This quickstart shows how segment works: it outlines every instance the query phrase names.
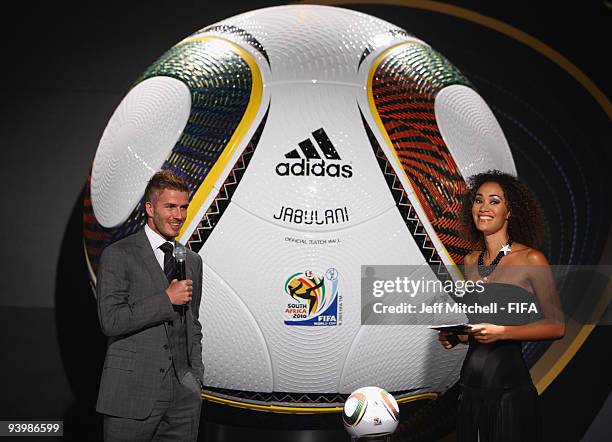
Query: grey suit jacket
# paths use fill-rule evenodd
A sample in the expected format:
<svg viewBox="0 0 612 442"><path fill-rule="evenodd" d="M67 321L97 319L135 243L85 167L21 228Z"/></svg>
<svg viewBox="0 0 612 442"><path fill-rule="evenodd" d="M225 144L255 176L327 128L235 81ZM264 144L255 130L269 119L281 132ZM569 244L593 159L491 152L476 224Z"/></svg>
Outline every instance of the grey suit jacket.
<svg viewBox="0 0 612 442"><path fill-rule="evenodd" d="M168 285L167 279L154 254L145 232L141 230L109 246L102 253L97 274L97 289L98 313L102 331L109 337L96 410L101 413L135 419L142 419L149 416L157 398L164 373L171 369L171 357L166 322L178 319L166 292ZM204 367L202 362L201 325L198 319L202 288L202 262L199 255L189 250L186 261L186 277L193 280L193 297L186 313L186 318L189 358L193 373L200 381L203 377Z"/></svg>

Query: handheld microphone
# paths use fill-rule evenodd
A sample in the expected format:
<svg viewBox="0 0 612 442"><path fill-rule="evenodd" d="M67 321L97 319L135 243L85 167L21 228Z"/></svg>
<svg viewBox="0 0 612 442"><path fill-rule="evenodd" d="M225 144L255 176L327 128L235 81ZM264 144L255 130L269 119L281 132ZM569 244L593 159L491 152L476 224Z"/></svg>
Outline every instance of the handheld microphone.
<svg viewBox="0 0 612 442"><path fill-rule="evenodd" d="M174 248L175 270L175 275L178 280L186 280L186 262L187 250L182 244L176 243ZM186 311L186 306L182 305L180 310L181 316L184 316Z"/></svg>
<svg viewBox="0 0 612 442"><path fill-rule="evenodd" d="M186 248L181 244L177 243L174 248L174 252L175 266L176 273L175 274L178 280L186 280L186 267L185 267L187 252Z"/></svg>

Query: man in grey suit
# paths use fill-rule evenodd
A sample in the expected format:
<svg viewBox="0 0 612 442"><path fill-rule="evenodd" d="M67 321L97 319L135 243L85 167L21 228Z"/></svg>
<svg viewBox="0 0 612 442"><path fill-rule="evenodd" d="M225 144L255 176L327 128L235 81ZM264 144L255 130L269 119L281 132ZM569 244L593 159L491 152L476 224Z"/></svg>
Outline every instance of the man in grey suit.
<svg viewBox="0 0 612 442"><path fill-rule="evenodd" d="M168 171L160 171L151 178L145 191L146 226L138 232L107 247L101 256L97 274L97 289L98 311L102 332L109 337L96 410L104 415L104 437L105 441L197 440L201 405L201 388L204 369L202 361L201 328L198 317L202 288L202 262L199 255L188 249L186 260L186 280L176 280L173 252L176 237L185 221L189 201L187 185L181 178Z"/></svg>

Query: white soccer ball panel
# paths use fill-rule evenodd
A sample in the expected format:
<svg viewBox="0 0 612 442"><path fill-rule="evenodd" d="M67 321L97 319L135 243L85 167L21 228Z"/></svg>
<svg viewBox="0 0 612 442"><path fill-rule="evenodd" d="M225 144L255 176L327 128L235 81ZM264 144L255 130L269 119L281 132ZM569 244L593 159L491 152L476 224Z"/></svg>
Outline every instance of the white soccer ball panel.
<svg viewBox="0 0 612 442"><path fill-rule="evenodd" d="M442 348L437 338L437 333L423 325L373 325L361 327L355 339L347 358L340 385L340 393L349 393L359 387L372 382L374 373L377 383L389 391L401 391L411 389L417 389L416 393L444 391L447 387L457 381L461 365L466 352L463 346L452 351ZM394 363L389 363L391 354Z"/></svg>
<svg viewBox="0 0 612 442"><path fill-rule="evenodd" d="M366 135L356 102L356 96L362 92L355 87L307 84L303 85L276 85L269 88L272 99L268 119L260 141L247 171L233 197L233 202L257 216L281 226L287 226L306 231L332 230L363 222L378 216L395 205L384 179L376 162L372 148ZM294 216L283 216L282 207L306 212L317 209L322 214L327 209L333 210L345 208L348 220L339 224L298 222ZM327 159L312 133L321 129L328 137L339 159ZM308 143L320 159L308 159L299 143ZM295 176L292 171L302 171L301 164L312 171L310 176ZM293 159L284 157L293 152L301 157ZM287 170L288 175L279 175L277 171L283 173ZM337 172L343 176L329 176ZM314 176L321 171L324 176Z"/></svg>
<svg viewBox="0 0 612 442"><path fill-rule="evenodd" d="M291 7L272 7L245 13L217 23L211 26L229 25L245 30L253 36L261 43L268 55L272 68L265 84L292 82L329 81L356 84L357 73L356 68L365 47L369 44L374 48L383 44L390 45L396 42L407 40L405 34L395 36L389 33L390 30L402 31L397 26L366 14L345 9L313 5L295 5ZM241 41L240 34L230 35L213 30L202 32L195 35L222 35L235 41Z"/></svg>
<svg viewBox="0 0 612 442"><path fill-rule="evenodd" d="M352 397L350 397L346 402L344 406L344 412L349 416L353 414L353 413L356 409L359 402L356 398Z"/></svg>
<svg viewBox="0 0 612 442"><path fill-rule="evenodd" d="M179 80L161 76L148 79L138 84L127 94L113 114L102 136L94 159L91 176L91 195L93 209L97 220L103 227L113 227L125 221L141 198L148 181L155 172L159 170L180 137L189 117L191 106L191 98L189 88Z"/></svg>
<svg viewBox="0 0 612 442"><path fill-rule="evenodd" d="M200 306L203 339L202 344L205 368L204 379L205 384L213 387L242 390L272 391L272 375L270 354L266 341L256 320L251 312L231 286L204 263L203 270L203 285L205 289ZM227 357L228 353L239 357Z"/></svg>
<svg viewBox="0 0 612 442"><path fill-rule="evenodd" d="M367 339L384 342L386 346L406 348L410 343L420 348L427 342L433 342L437 335L431 330L409 334L410 339L387 326L377 328L366 335L366 342L361 342L360 328L371 328L361 326L361 265L365 263L388 264L413 264L425 263L423 257L396 210L389 210L371 221L357 224L338 232L320 233L298 231L279 227L254 216L231 203L223 218L200 252L217 274L231 286L251 313L265 336L271 356L274 381L274 391L305 392L337 391L339 381L348 364L367 364L366 353L382 355L377 362L389 368L381 373L370 370L364 377L349 370L342 381L342 392L347 392L352 383L383 379L391 385L403 386L400 390L415 387L412 381L422 381L395 369L395 375L384 376L393 369L386 358L392 354L398 366L410 366L410 360L415 358L414 351L377 353L368 344ZM290 274L308 269L320 275L330 268L336 269L339 275L339 294L342 298L342 321L341 325L313 327L283 325L283 307L292 300L283 290L283 284ZM218 334L233 333L235 323L217 323ZM447 377L452 367L436 366L440 377ZM448 358L458 361L463 355L448 352ZM327 240L326 244L303 244L311 240ZM210 309L201 319L204 325L208 315L218 314ZM262 256L258 250L275 250ZM349 348L355 348L354 356L348 357ZM232 353L224 353L224 357L232 358ZM426 384L430 392L432 384Z"/></svg>
<svg viewBox="0 0 612 442"><path fill-rule="evenodd" d="M493 169L516 175L516 171L510 149L500 126L491 110L481 96L471 88L461 85L451 85L441 90L437 95L435 101L435 111L437 123L441 134L464 178Z"/></svg>

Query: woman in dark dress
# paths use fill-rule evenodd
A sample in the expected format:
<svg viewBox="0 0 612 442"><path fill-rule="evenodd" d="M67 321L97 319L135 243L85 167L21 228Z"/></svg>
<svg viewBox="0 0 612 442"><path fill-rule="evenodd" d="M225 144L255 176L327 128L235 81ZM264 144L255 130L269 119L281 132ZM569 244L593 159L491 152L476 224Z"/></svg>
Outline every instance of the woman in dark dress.
<svg viewBox="0 0 612 442"><path fill-rule="evenodd" d="M468 335L453 336L445 332L439 332L439 341L448 350L460 342L470 345L461 371L457 418L457 434L459 442L524 442L541 440L541 426L537 393L521 353L521 341L559 339L565 334L565 326L549 265L544 255L534 248L540 240L542 229L541 211L535 199L527 187L512 176L498 171L491 171L473 177L469 180L470 190L465 197L463 213L467 235L480 249L469 253L464 259L466 280L482 281L484 292L466 294L461 301L465 304L485 304L496 302L498 306L516 302L536 306L537 314L511 314L506 311L504 315L470 314L468 318L472 327Z"/></svg>

